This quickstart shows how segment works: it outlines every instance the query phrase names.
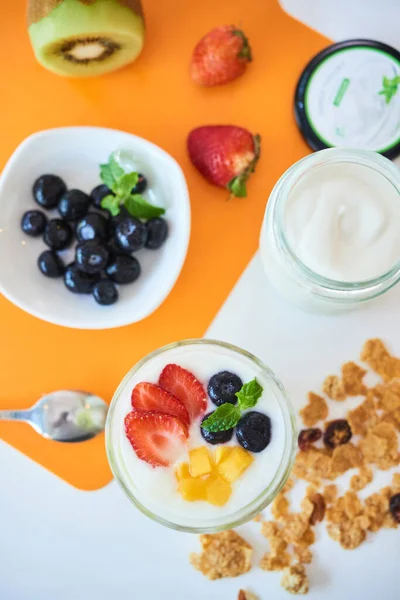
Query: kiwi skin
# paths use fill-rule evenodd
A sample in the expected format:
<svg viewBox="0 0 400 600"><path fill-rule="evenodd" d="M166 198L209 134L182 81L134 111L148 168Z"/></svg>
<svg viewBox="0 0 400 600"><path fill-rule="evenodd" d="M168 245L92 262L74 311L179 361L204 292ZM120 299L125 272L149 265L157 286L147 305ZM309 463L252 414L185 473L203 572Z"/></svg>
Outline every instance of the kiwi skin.
<svg viewBox="0 0 400 600"><path fill-rule="evenodd" d="M46 68L60 75L71 77L86 77L99 75L122 67L134 61L141 52L144 41L144 22L140 2L136 0L29 0L28 9L28 29L34 52L38 61Z"/></svg>

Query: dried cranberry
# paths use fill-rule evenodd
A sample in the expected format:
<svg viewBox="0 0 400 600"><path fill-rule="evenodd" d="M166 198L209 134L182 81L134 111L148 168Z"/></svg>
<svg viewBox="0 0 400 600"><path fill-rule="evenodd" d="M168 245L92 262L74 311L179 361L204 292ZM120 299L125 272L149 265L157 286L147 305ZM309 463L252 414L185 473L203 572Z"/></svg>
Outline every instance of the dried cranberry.
<svg viewBox="0 0 400 600"><path fill-rule="evenodd" d="M341 419L340 419L329 422L325 430L323 440L326 447L331 449L335 448L340 445L346 444L351 439L352 435L352 431L350 426L347 420Z"/></svg>
<svg viewBox="0 0 400 600"><path fill-rule="evenodd" d="M394 519L399 523L400 523L400 493L394 495L390 498L389 507L390 511Z"/></svg>
<svg viewBox="0 0 400 600"><path fill-rule="evenodd" d="M316 442L322 437L322 433L321 429L317 428L308 428L300 431L298 438L298 445L301 451L306 451Z"/></svg>
<svg viewBox="0 0 400 600"><path fill-rule="evenodd" d="M314 525L318 522L322 521L325 515L325 510L326 506L324 497L320 493L315 493L310 499L314 506L314 509L310 517L310 525Z"/></svg>

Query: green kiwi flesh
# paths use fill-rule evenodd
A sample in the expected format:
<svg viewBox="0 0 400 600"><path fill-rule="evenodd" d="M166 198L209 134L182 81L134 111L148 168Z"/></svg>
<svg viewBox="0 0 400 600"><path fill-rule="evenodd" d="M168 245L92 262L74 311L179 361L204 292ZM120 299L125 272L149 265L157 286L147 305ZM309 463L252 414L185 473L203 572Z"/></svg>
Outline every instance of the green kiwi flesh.
<svg viewBox="0 0 400 600"><path fill-rule="evenodd" d="M144 39L144 24L140 9L140 5L137 0L58 0L29 0L28 15L40 15L38 20L30 19L28 28L31 41L38 62L48 69L60 75L71 77L86 77L100 75L122 67L134 61L142 50Z"/></svg>

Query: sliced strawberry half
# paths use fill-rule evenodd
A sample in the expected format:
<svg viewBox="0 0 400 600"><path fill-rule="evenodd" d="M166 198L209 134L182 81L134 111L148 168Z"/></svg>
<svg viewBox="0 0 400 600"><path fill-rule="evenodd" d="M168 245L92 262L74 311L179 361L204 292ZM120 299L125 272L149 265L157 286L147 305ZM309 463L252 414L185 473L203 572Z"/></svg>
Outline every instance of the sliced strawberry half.
<svg viewBox="0 0 400 600"><path fill-rule="evenodd" d="M163 370L159 378L159 385L181 401L187 410L191 421L201 416L205 413L207 406L207 398L206 393L202 385L193 374L176 364L168 364Z"/></svg>
<svg viewBox="0 0 400 600"><path fill-rule="evenodd" d="M154 384L146 382L141 382L135 386L132 392L131 402L134 410L148 412L152 411L169 414L178 418L189 427L190 423L188 412L182 402L165 390Z"/></svg>
<svg viewBox="0 0 400 600"><path fill-rule="evenodd" d="M177 460L183 451L186 445L188 434L187 426L175 416L157 412L146 412L132 411L125 418L125 427L126 435L132 446L138 458L148 463L154 467L161 466L165 467L169 466Z"/></svg>

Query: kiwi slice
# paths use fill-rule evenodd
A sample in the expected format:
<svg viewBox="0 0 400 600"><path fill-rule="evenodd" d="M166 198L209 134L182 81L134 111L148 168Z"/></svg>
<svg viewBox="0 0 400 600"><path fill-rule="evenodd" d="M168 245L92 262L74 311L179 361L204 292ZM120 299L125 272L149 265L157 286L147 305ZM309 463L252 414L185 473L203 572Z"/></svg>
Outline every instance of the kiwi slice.
<svg viewBox="0 0 400 600"><path fill-rule="evenodd" d="M144 24L140 0L29 0L28 9L28 31L37 60L46 68L60 75L72 77L84 77L100 75L119 68L135 60L142 50L144 38Z"/></svg>

